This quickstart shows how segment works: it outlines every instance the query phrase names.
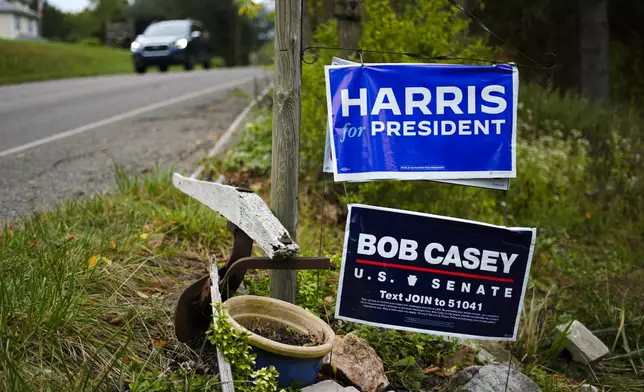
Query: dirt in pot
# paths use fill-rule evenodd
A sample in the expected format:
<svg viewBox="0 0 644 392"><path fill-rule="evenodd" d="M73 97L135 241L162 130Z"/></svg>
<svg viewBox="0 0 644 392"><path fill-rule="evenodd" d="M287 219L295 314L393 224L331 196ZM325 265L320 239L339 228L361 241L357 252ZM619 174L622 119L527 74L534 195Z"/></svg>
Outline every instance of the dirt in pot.
<svg viewBox="0 0 644 392"><path fill-rule="evenodd" d="M255 320L252 322L248 322L244 323L244 327L254 333L273 341L289 345L306 347L307 346L316 346L321 344L318 338L315 334L302 334L296 331L290 329L282 325L271 324L263 322L260 320ZM317 335L322 335L322 332Z"/></svg>

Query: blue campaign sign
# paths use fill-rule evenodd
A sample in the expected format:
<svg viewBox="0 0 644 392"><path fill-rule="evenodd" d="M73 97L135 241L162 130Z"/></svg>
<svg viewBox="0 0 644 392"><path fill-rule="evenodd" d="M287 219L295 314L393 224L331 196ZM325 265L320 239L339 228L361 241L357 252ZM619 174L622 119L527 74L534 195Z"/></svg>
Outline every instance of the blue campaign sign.
<svg viewBox="0 0 644 392"><path fill-rule="evenodd" d="M334 177L336 181L365 181L386 179L435 180L448 180L516 177L516 113L518 97L518 70L511 65L479 66L432 64L368 64L364 65L334 65L325 67L329 126L331 133L331 153L334 159Z"/></svg>
<svg viewBox="0 0 644 392"><path fill-rule="evenodd" d="M336 318L385 328L469 338L515 341L535 244L536 228L510 228L454 218L372 206L354 204L350 206L345 235L345 240L336 307Z"/></svg>

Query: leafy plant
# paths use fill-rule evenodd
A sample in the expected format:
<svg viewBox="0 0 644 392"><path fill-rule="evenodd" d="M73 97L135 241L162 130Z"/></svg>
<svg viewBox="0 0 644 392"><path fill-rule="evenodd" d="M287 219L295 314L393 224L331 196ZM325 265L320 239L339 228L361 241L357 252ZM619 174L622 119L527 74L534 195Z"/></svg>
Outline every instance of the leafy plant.
<svg viewBox="0 0 644 392"><path fill-rule="evenodd" d="M224 313L222 303L215 304L216 309L216 313L213 317L213 322L206 335L209 343L216 346L228 361L231 365L233 377L235 381L240 382L234 387L238 390L245 392L276 392L278 388L277 379L279 375L276 369L272 366L255 370L256 355L252 353L249 344L250 334L243 332L239 332L233 328L230 322ZM252 383L247 382L252 379Z"/></svg>

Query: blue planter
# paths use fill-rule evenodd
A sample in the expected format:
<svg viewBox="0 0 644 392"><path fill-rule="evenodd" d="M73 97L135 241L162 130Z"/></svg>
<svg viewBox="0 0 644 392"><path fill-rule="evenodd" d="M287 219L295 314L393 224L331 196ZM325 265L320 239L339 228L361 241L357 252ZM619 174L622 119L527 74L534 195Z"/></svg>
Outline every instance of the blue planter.
<svg viewBox="0 0 644 392"><path fill-rule="evenodd" d="M285 388L295 384L300 387L305 387L314 383L321 366L323 358L332 350L335 338L335 334L329 325L309 311L295 305L282 301L270 298L246 295L231 298L226 301L224 311L234 329L250 334L249 343L256 354L256 367L260 369L265 367L274 366L279 373L278 383L280 388ZM242 325L258 325L283 327L301 334L315 337L314 341L319 342L317 346L299 346L283 344L253 333Z"/></svg>
<svg viewBox="0 0 644 392"><path fill-rule="evenodd" d="M322 363L323 357L317 358L297 358L276 354L254 347L253 350L256 355L256 368L260 369L265 367L274 366L279 373L278 381L280 388L286 388L295 384L300 387L305 387L314 384Z"/></svg>

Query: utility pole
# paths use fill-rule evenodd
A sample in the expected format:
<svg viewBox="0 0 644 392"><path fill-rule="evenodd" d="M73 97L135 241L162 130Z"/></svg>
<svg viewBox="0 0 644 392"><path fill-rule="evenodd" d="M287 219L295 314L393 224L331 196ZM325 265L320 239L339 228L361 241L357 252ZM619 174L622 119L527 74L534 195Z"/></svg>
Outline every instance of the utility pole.
<svg viewBox="0 0 644 392"><path fill-rule="evenodd" d="M297 234L299 150L301 72L301 24L302 12L300 0L275 0L275 62L273 96L272 162L271 173L271 209L295 241ZM271 297L294 303L296 296L296 271L271 270L270 293Z"/></svg>

